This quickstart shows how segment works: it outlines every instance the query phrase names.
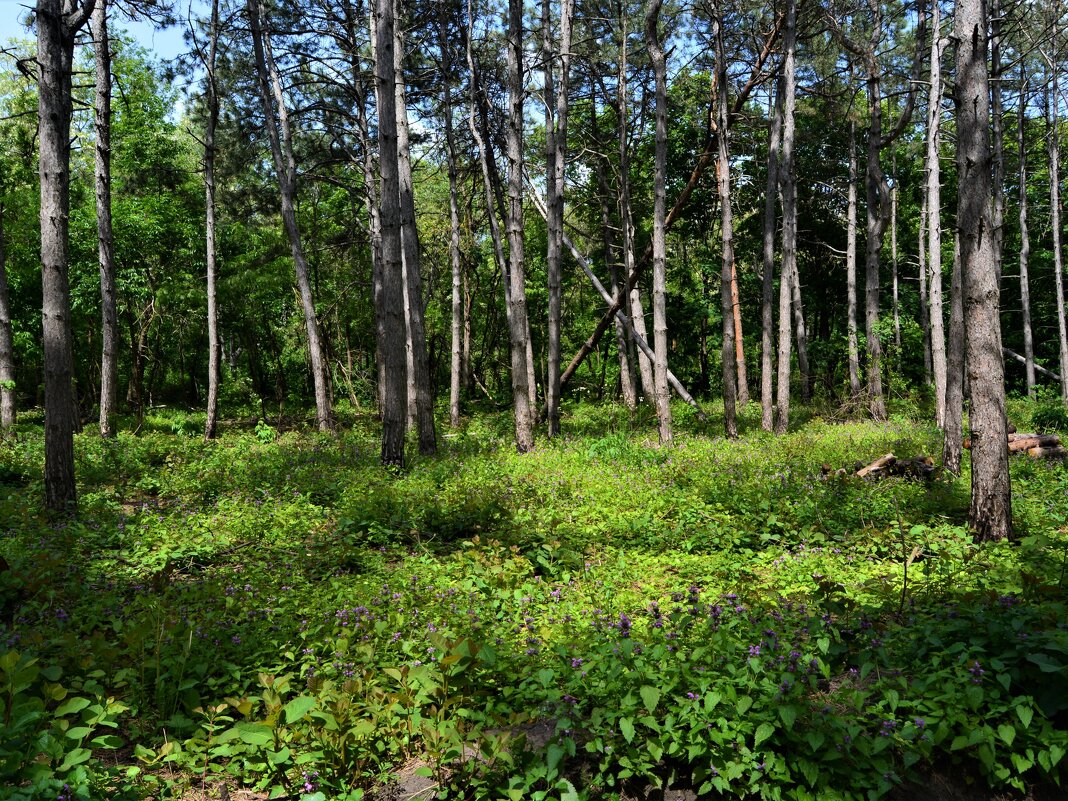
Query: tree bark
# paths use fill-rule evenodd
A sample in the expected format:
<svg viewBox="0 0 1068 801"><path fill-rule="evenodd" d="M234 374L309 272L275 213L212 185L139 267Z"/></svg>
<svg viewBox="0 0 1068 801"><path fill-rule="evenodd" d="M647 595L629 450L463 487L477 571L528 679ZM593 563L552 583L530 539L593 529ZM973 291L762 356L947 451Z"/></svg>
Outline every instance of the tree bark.
<svg viewBox="0 0 1068 801"><path fill-rule="evenodd" d="M415 410L419 452L423 455L433 455L437 450L433 403L423 310L420 248L416 226L413 181L410 153L409 130L406 101L406 90L403 71L404 41L398 18L398 2L394 10L394 46L395 112L397 116L397 142L401 223L402 264L404 276L404 297L406 309L406 329L410 340L412 386L414 390Z"/></svg>
<svg viewBox="0 0 1068 801"><path fill-rule="evenodd" d="M958 476L961 470L963 426L964 362L965 358L963 292L960 257L959 237L954 237L954 253L951 278L949 326L946 359L946 387L944 421L943 468Z"/></svg>
<svg viewBox="0 0 1068 801"><path fill-rule="evenodd" d="M5 431L13 427L16 421L16 380L9 289L6 270L6 243L4 223L5 203L3 195L3 179L0 177L0 431Z"/></svg>
<svg viewBox="0 0 1068 801"><path fill-rule="evenodd" d="M309 268L305 255L296 216L296 168L290 123L282 92L282 88L271 50L270 35L262 26L261 0L247 0L259 90L264 111L265 123L279 186L281 215L290 245L306 328L316 404L316 417L319 430L328 432L333 426L327 362L316 313Z"/></svg>
<svg viewBox="0 0 1068 801"><path fill-rule="evenodd" d="M735 349L736 330L734 316L737 311L733 238L733 223L730 193L730 165L728 133L729 112L727 99L728 79L724 41L722 9L717 6L718 18L714 20L717 70L716 80L717 88L716 116L717 132L717 188L720 210L721 255L722 373L725 435L729 438L736 438L738 434L736 414L738 376Z"/></svg>
<svg viewBox="0 0 1068 801"><path fill-rule="evenodd" d="M72 66L75 35L92 14L93 0L37 0L38 49L40 218L42 283L42 311L45 405L45 502L48 509L56 511L73 511L77 502L74 464L73 435L78 422L73 381L70 292L68 275L69 261L70 128L72 113Z"/></svg>
<svg viewBox="0 0 1068 801"><path fill-rule="evenodd" d="M509 245L510 289L509 303L511 307L510 332L513 399L515 418L515 436L517 450L522 454L534 448L533 423L534 409L531 401L530 370L530 345L525 292L525 268L523 226L523 102L524 93L523 72L523 0L509 0L506 53L508 93L508 122L506 128L506 144L508 167L508 199L507 232Z"/></svg>
<svg viewBox="0 0 1068 801"><path fill-rule="evenodd" d="M652 237L654 361L654 390L658 423L658 435L661 446L670 446L673 441L673 435L667 372L666 267L666 184L667 152L667 96L666 59L657 29L662 0L650 0L645 19L645 40L653 69L655 86L655 131L653 232ZM731 362L731 352L726 352L725 361Z"/></svg>
<svg viewBox="0 0 1068 801"><path fill-rule="evenodd" d="M1060 222L1059 133L1058 96L1059 79L1055 60L1051 63L1052 71L1052 88L1046 95L1046 110L1048 135L1052 241L1054 278L1055 284L1055 303L1057 319L1059 364L1061 377L1061 390L1062 400L1068 405L1068 329L1066 329L1066 318L1064 296L1064 277L1063 247Z"/></svg>
<svg viewBox="0 0 1068 801"><path fill-rule="evenodd" d="M892 308L895 348L897 353L897 359L900 360L901 340L901 330L899 304L898 260L897 237L898 187L898 180L896 168L896 156L892 153L892 175L894 183L891 189L891 212L890 217L891 241Z"/></svg>
<svg viewBox="0 0 1068 801"><path fill-rule="evenodd" d="M946 41L941 35L939 4L935 2L933 8L930 84L928 101L925 167L925 181L927 248L930 282L929 287L930 295L929 304L932 371L935 391L935 423L940 428L944 428L946 419L947 363L943 303L942 276L941 179L938 142L941 119L942 85L941 61Z"/></svg>
<svg viewBox="0 0 1068 801"><path fill-rule="evenodd" d="M116 301L116 275L111 205L111 65L110 42L107 27L107 0L96 0L90 23L95 55L95 181L98 251L102 320L101 336L102 344L99 426L101 436L106 438L115 436L114 417L117 400L118 332Z"/></svg>
<svg viewBox="0 0 1068 801"><path fill-rule="evenodd" d="M204 438L208 440L213 439L217 432L218 400L221 377L221 347L218 326L217 284L216 211L215 162L215 133L218 122L220 109L216 76L216 69L219 28L219 0L213 0L207 57L203 59L206 75L205 86L206 90L207 116L204 144L205 230L207 318L209 358L208 371L208 389Z"/></svg>
<svg viewBox="0 0 1068 801"><path fill-rule="evenodd" d="M381 460L384 466L403 467L407 397L403 299L403 276L401 230L400 183L397 130L394 18L393 0L375 0L375 75L378 105L378 130L380 185L379 191L382 258L377 326L378 350L382 366L382 439Z"/></svg>
<svg viewBox="0 0 1068 801"><path fill-rule="evenodd" d="M990 188L989 89L987 66L987 37L988 15L984 0L958 0L956 7L957 68L956 103L958 142L958 218L964 298L967 366L970 389L969 420L972 462L970 521L979 541L1000 540L1010 535L1012 527L1011 493L1008 463L1004 378L999 312L999 294Z"/></svg>
<svg viewBox="0 0 1068 801"><path fill-rule="evenodd" d="M856 238L857 234L857 195L858 167L856 151L855 120L849 119L849 173L847 193L846 281L847 287L846 315L847 319L847 350L850 391L855 398L863 391L860 372L856 298L857 294L856 268L857 258Z"/></svg>
<svg viewBox="0 0 1068 801"><path fill-rule="evenodd" d="M444 3L441 8L440 27L440 46L443 58L443 113L446 157L449 187L450 228L449 253L451 272L451 350L450 373L450 424L454 429L460 425L460 409L461 391L464 384L463 337L463 313L462 270L460 252L460 221L458 191L458 177L452 116L453 112L451 92L452 74L451 52L446 13Z"/></svg>
<svg viewBox="0 0 1068 801"><path fill-rule="evenodd" d="M1004 135L1001 50L1002 34L1002 10L1000 0L991 0L990 31L990 74L992 157L992 184L993 194L992 217L995 273L999 289L1002 275L1002 259L1004 235L1005 197Z"/></svg>
<svg viewBox="0 0 1068 801"><path fill-rule="evenodd" d="M1019 256L1020 286L1026 391L1029 396L1035 396L1035 369L1033 339L1030 310L1029 264L1030 244L1028 221L1027 175L1027 160L1025 134L1025 124L1028 84L1024 63L1020 64L1020 99L1018 112L1017 137L1019 156L1019 218L1021 243Z"/></svg>
<svg viewBox="0 0 1068 801"><path fill-rule="evenodd" d="M784 91L781 73L776 83L775 100L769 103L768 171L766 184L763 235L762 316L761 364L761 428L765 431L772 431L774 426L774 393L773 360L774 316L773 306L776 220L776 200L778 192L779 149L781 145L781 135Z"/></svg>
<svg viewBox="0 0 1068 801"><path fill-rule="evenodd" d="M780 181L783 209L783 248L780 280L777 395L775 431L778 435L788 431L790 398L790 355L792 282L796 273L797 233L796 182L794 171L795 110L796 106L796 0L788 0L786 13L783 76L784 105Z"/></svg>

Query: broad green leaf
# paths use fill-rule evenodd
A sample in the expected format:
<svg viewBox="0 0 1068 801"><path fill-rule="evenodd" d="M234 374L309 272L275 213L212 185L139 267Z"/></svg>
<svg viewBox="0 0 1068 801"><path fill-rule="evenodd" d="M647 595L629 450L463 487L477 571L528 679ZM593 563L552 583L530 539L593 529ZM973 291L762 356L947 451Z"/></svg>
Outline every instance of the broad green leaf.
<svg viewBox="0 0 1068 801"><path fill-rule="evenodd" d="M771 737L775 731L775 727L771 724L765 722L759 725L756 730L754 737L754 747L758 747L762 743Z"/></svg>
<svg viewBox="0 0 1068 801"><path fill-rule="evenodd" d="M621 732L628 744L632 742L635 734L635 730L633 722L630 718L624 717L619 720L619 726Z"/></svg>
<svg viewBox="0 0 1068 801"><path fill-rule="evenodd" d="M308 696L297 696L287 703L284 709L286 723L291 724L303 718L317 703L315 698Z"/></svg>
<svg viewBox="0 0 1068 801"><path fill-rule="evenodd" d="M60 717L82 711L90 705L90 700L83 697L71 697L65 701L55 710L54 715Z"/></svg>
<svg viewBox="0 0 1068 801"><path fill-rule="evenodd" d="M647 711L651 714L655 711L661 696L661 691L656 687L649 685L643 685L640 690L640 694Z"/></svg>
<svg viewBox="0 0 1068 801"><path fill-rule="evenodd" d="M1015 707L1018 716L1023 724L1024 728L1028 728L1033 718L1034 711L1031 707L1020 704Z"/></svg>
<svg viewBox="0 0 1068 801"><path fill-rule="evenodd" d="M797 708L792 705L779 706L779 715L787 730L792 729L797 717Z"/></svg>
<svg viewBox="0 0 1068 801"><path fill-rule="evenodd" d="M1000 737L1007 745L1011 746L1016 736L1016 731L1014 727L1006 724L1001 724L996 728Z"/></svg>

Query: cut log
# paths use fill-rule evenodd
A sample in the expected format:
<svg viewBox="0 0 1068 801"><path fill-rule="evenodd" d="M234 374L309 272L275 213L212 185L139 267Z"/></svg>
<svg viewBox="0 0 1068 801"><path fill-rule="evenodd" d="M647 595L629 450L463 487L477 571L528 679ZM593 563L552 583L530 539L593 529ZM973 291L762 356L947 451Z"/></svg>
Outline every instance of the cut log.
<svg viewBox="0 0 1068 801"><path fill-rule="evenodd" d="M888 453L868 465L856 471L856 477L864 477L876 471L879 471L897 461L893 453Z"/></svg>
<svg viewBox="0 0 1068 801"><path fill-rule="evenodd" d="M1056 435L1034 435L1022 436L1016 435L1016 438L1010 438L1008 445L1008 451L1015 452L1029 450L1033 448L1040 448L1057 447L1061 445L1060 438Z"/></svg>
<svg viewBox="0 0 1068 801"><path fill-rule="evenodd" d="M1060 445L1047 447L1033 447L1027 450L1028 456L1034 459L1062 459L1068 457L1068 449Z"/></svg>

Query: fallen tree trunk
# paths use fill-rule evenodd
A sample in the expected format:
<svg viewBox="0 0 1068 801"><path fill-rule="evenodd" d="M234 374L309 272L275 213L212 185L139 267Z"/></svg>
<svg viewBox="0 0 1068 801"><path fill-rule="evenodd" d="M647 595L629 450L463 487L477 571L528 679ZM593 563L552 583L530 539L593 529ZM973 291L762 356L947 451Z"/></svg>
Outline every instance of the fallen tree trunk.
<svg viewBox="0 0 1068 801"><path fill-rule="evenodd" d="M1023 451L1038 447L1055 447L1061 445L1060 438L1056 435L1026 435L1024 436L1016 435L1016 439L1011 437L1008 443L1008 450L1011 452Z"/></svg>
<svg viewBox="0 0 1068 801"><path fill-rule="evenodd" d="M1027 450L1028 456L1034 459L1062 459L1068 456L1068 449L1060 445L1046 447L1033 447Z"/></svg>
<svg viewBox="0 0 1068 801"><path fill-rule="evenodd" d="M893 453L888 453L868 465L856 471L856 477L864 477L876 471L878 471L895 463L896 459Z"/></svg>

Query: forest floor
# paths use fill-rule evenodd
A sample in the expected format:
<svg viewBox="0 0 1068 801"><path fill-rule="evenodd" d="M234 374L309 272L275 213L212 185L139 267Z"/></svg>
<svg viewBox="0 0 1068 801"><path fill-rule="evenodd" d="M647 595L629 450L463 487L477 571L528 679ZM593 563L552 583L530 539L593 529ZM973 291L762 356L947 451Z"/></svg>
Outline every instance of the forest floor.
<svg viewBox="0 0 1068 801"><path fill-rule="evenodd" d="M2 798L287 798L308 801L372 798L598 799L603 798L927 799L1063 798L1068 731L1068 466L1013 456L1014 542L975 544L966 526L969 474L929 479L823 477L821 467L854 469L884 454L939 456L941 441L933 426L901 413L883 425L810 416L781 438L758 431L759 408L749 407L735 443L677 408L678 446L659 450L651 423L610 405L567 408L563 436L522 457L513 452L508 414L477 413L458 431L441 430L441 453L393 474L379 468L376 422L369 415L347 414L342 434L322 435L301 427L230 424L220 441L203 443L197 414L162 410L109 443L87 431L76 442L80 505L77 516L59 522L43 515L41 421L29 413L0 448L0 781ZM1028 430L1032 405L1017 401L1012 413L1019 430Z"/></svg>

